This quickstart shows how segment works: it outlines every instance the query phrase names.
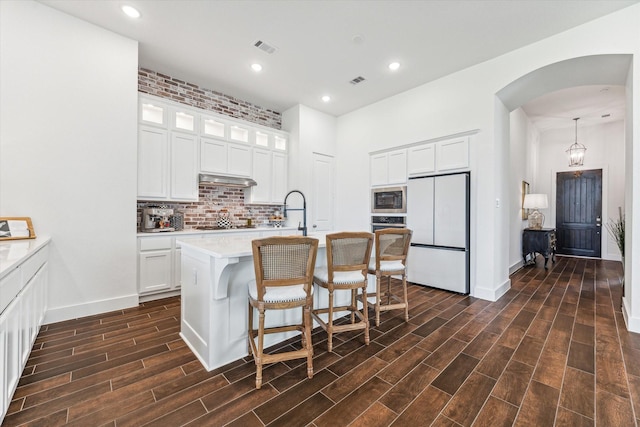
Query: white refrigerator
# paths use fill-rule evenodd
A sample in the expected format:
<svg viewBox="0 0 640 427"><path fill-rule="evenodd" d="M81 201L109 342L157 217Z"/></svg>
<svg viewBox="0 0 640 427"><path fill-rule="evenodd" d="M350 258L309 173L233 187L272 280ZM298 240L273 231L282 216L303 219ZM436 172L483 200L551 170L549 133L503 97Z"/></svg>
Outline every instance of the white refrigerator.
<svg viewBox="0 0 640 427"><path fill-rule="evenodd" d="M411 246L409 250L407 264L407 275L410 282L464 294L470 293L470 251L469 247L470 233L470 172L410 178L407 187L407 227L413 231Z"/></svg>

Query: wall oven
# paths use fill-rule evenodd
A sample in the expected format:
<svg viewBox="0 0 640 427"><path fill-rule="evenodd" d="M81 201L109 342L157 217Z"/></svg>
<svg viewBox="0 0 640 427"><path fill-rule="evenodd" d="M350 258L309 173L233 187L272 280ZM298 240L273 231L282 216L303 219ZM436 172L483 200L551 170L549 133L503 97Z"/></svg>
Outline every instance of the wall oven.
<svg viewBox="0 0 640 427"><path fill-rule="evenodd" d="M406 186L400 186L396 187L391 187L373 188L371 191L371 209L372 213L406 213Z"/></svg>
<svg viewBox="0 0 640 427"><path fill-rule="evenodd" d="M406 217L402 216L372 216L372 232L375 232L376 230L388 228L406 228Z"/></svg>

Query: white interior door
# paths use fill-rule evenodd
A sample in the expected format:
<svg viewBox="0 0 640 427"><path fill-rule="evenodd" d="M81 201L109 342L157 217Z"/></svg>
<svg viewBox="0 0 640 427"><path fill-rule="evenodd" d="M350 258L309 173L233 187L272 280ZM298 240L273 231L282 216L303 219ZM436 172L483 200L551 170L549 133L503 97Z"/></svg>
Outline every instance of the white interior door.
<svg viewBox="0 0 640 427"><path fill-rule="evenodd" d="M317 153L313 153L313 182L312 186L313 190L312 195L312 211L311 222L309 226L309 232L333 230L334 200L334 194L335 182L334 171L335 161L333 157Z"/></svg>

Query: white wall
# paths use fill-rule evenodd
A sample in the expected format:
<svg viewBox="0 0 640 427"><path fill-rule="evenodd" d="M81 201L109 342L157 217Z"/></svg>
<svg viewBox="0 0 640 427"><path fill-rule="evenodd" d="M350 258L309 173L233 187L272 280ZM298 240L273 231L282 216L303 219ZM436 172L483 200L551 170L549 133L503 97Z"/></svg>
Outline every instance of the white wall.
<svg viewBox="0 0 640 427"><path fill-rule="evenodd" d="M327 114L302 105L297 105L282 113L282 129L290 133L289 167L288 186L290 190L298 189L305 194L307 203L307 223L310 233L312 230L312 217L314 198L312 197L313 179L312 166L314 152L334 157L336 150L336 117ZM291 212L285 225L296 226L302 221L302 214L298 212ZM291 194L291 206L301 206L301 202L296 194ZM333 201L325 201L330 204Z"/></svg>
<svg viewBox="0 0 640 427"><path fill-rule="evenodd" d="M137 305L136 268L136 245L137 43L32 1L1 1L0 10L0 216L31 216L37 235L51 235L49 306L46 322L55 321Z"/></svg>
<svg viewBox="0 0 640 427"><path fill-rule="evenodd" d="M535 171L536 171L537 157L540 136L538 131L521 108L519 108L510 113L510 166L509 191L511 197L509 203L509 268L510 274L522 266L522 230L528 226L528 221L522 219L522 181L529 183L530 193L539 192L536 188L537 182Z"/></svg>
<svg viewBox="0 0 640 427"><path fill-rule="evenodd" d="M585 155L584 166L579 168L571 168L567 166L567 157L565 151L575 140L575 127L548 131L541 133L540 154L540 160L537 170L539 185L537 191L548 194L549 198L549 209L541 211L546 215L545 222L546 226L554 227L556 218L555 212L556 200L556 173L561 172L595 169L602 169L602 216L603 220L602 241L602 258L620 260L620 256L615 241L611 239L604 226L607 219L618 215L618 206L624 209L625 173L625 164L624 149L625 143L624 120L604 124L591 126L581 126L578 121L578 141L588 147Z"/></svg>
<svg viewBox="0 0 640 427"><path fill-rule="evenodd" d="M338 217L338 228L361 226L367 221L368 181L366 172L368 168L368 152L477 129L481 130L474 140L472 164L472 179L476 188L472 193L472 226L471 245L476 267L472 273L471 294L477 297L494 300L502 295L509 287L509 260L508 253L509 215L504 213L505 207L509 208L511 196L503 182L510 178L510 169L504 160L504 151L509 149L508 133L503 135L503 121L495 116L505 112L496 106L496 93L517 79L539 68L571 58L612 53L640 54L640 6L636 5L550 38L371 105L338 118L338 182L349 182L351 191L338 194L337 204L344 210L353 213L351 218ZM633 71L632 83L639 81L637 67ZM501 200L502 204L498 208L495 200Z"/></svg>

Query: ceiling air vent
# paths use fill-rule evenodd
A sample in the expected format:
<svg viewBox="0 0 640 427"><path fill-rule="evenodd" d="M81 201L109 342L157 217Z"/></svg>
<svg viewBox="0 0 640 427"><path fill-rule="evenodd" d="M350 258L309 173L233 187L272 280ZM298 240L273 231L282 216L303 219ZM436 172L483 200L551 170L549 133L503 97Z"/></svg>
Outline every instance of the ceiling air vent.
<svg viewBox="0 0 640 427"><path fill-rule="evenodd" d="M263 41L259 40L254 43L254 46L263 51L269 54L271 54L275 52L277 48Z"/></svg>
<svg viewBox="0 0 640 427"><path fill-rule="evenodd" d="M365 79L364 77L360 76L358 76L350 81L350 82L352 85L356 85L364 81Z"/></svg>

